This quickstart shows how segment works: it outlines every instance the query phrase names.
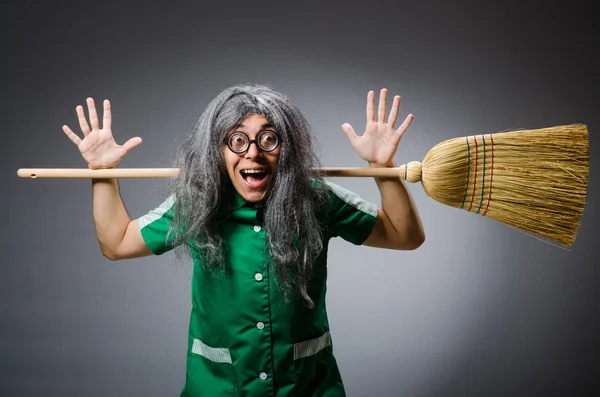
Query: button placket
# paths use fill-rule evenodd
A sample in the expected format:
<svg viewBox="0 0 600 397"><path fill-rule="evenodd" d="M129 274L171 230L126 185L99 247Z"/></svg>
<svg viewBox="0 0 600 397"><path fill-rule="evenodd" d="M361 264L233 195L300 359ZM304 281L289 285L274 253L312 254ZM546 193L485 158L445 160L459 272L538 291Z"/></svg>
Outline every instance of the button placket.
<svg viewBox="0 0 600 397"><path fill-rule="evenodd" d="M256 282L262 282L266 280L267 275L263 275L264 271L260 271L255 273L254 277ZM267 380L269 376L266 371L263 371L258 374L258 378L263 381L268 382ZM256 329L260 331L265 330L265 323L261 321L257 321L255 324ZM262 232L262 226L258 224L252 225L252 230L256 233ZM270 338L269 333L265 334L264 335L264 331L260 333L265 337ZM263 288L268 288L266 283L265 285L264 283ZM261 205L256 205L257 210ZM269 313L264 313L267 315ZM268 369L267 367L263 369ZM261 316L260 317L265 318Z"/></svg>

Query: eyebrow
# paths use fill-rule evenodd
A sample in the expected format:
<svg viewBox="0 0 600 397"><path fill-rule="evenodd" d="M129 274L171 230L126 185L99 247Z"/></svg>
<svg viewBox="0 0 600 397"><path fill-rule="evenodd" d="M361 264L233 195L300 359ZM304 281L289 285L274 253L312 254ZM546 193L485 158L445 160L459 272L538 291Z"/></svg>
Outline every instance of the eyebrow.
<svg viewBox="0 0 600 397"><path fill-rule="evenodd" d="M275 127L269 123L268 123L261 125L261 129L267 128L271 128L275 129ZM244 124L239 124L236 128L244 127L248 127Z"/></svg>

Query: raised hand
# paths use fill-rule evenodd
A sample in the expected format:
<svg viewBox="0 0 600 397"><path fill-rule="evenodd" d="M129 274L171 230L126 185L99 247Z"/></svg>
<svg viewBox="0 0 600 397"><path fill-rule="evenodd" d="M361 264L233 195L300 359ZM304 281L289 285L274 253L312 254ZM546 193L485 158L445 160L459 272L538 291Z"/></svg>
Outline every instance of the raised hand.
<svg viewBox="0 0 600 397"><path fill-rule="evenodd" d="M372 167L394 167L393 158L403 135L413 120L414 116L410 113L399 127L395 130L395 124L397 120L399 108L401 100L400 96L395 96L393 102L390 114L386 122L386 111L387 89L382 89L380 93L378 112L378 119L375 121L374 100L374 91L369 91L367 98L366 114L367 118L365 131L362 136L358 136L350 124L346 123L342 124L342 129L348 137L354 149L361 158L368 162Z"/></svg>
<svg viewBox="0 0 600 397"><path fill-rule="evenodd" d="M63 126L63 130L68 137L77 145L85 161L87 162L90 169L97 169L114 168L128 153L132 149L142 143L141 137L135 137L130 139L122 145L118 145L114 139L111 130L111 109L109 100L104 100L103 107L103 121L101 129L93 98L87 98L87 102L89 117L89 125L85 116L83 106L76 106L79 124L84 137L83 140L66 125Z"/></svg>

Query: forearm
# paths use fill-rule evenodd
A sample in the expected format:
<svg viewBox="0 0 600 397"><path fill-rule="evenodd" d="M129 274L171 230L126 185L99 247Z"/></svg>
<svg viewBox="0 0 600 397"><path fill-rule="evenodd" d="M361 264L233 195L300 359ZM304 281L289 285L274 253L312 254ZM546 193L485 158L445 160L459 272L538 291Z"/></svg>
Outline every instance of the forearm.
<svg viewBox="0 0 600 397"><path fill-rule="evenodd" d="M131 221L120 194L119 187L117 179L92 179L93 218L98 239L102 254L111 259L114 258L114 254L123 241L128 226Z"/></svg>
<svg viewBox="0 0 600 397"><path fill-rule="evenodd" d="M400 248L409 249L414 249L420 246L425 239L425 235L422 223L417 208L411 195L404 182L398 178L375 178L376 182L381 194L382 205L382 209L387 217L390 226L393 230L388 231L388 235L395 236L394 241L398 244ZM377 167L377 165L371 165L371 167Z"/></svg>

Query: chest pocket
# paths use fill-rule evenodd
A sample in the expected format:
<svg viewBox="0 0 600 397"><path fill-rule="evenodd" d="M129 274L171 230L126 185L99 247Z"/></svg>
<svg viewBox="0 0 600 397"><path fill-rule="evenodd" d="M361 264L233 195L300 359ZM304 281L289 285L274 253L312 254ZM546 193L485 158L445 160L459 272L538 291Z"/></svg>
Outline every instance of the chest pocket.
<svg viewBox="0 0 600 397"><path fill-rule="evenodd" d="M295 385L293 395L295 397L313 396L344 397L345 393L337 363L333 355L331 337L328 330L322 336L295 344L294 347Z"/></svg>
<svg viewBox="0 0 600 397"><path fill-rule="evenodd" d="M206 345L201 340L194 338L191 342L191 350L187 357L186 385L180 396L235 396L235 373L233 368L231 355L229 349L223 348L217 348Z"/></svg>

